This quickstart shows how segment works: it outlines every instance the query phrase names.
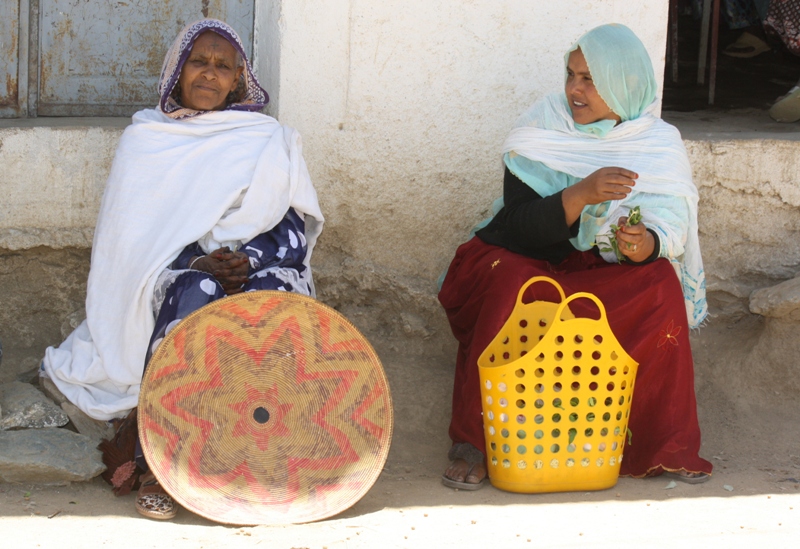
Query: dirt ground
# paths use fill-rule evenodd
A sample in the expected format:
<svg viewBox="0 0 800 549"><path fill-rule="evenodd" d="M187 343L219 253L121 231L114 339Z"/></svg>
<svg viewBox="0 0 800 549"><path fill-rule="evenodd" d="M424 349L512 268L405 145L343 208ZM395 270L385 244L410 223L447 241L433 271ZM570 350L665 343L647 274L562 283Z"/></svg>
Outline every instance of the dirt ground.
<svg viewBox="0 0 800 549"><path fill-rule="evenodd" d="M5 485L0 488L0 531L4 547L25 548L33 547L198 548L225 547L315 548L349 548L486 547L495 544L501 547L674 547L680 544L689 547L792 547L800 537L800 496L790 483L778 483L743 456L730 463L741 463L743 471L721 474L702 486L681 485L667 491L664 479L635 480L622 478L616 487L604 492L537 495L518 495L501 492L488 486L477 492L456 492L442 487L433 471L406 477L396 473L385 473L371 491L354 507L336 518L312 524L277 527L231 527L214 524L184 511L173 522L161 523L138 517L133 508L133 496L117 498L99 481L68 488L38 488ZM723 483L730 483L734 491L723 490Z"/></svg>
<svg viewBox="0 0 800 549"><path fill-rule="evenodd" d="M284 526L236 527L218 525L182 509L175 521L163 523L143 519L134 512L134 495L117 498L101 480L64 487L0 484L0 536L4 547L139 547L251 547L327 549L365 547L484 547L494 544L504 547L656 547L724 545L728 547L795 547L800 534L800 444L796 435L800 409L794 397L748 379L742 359L760 330L757 316L713 323L693 337L700 418L704 436L702 455L714 463L714 475L707 484L692 486L680 483L670 489L668 479L622 479L610 491L525 495L502 492L489 485L476 492L453 491L441 485L440 475L446 465L446 431L433 438L403 431L402 405L396 414L397 432L390 457L378 481L360 502L339 516L313 524ZM390 371L412 371L421 364L388 348L378 350Z"/></svg>

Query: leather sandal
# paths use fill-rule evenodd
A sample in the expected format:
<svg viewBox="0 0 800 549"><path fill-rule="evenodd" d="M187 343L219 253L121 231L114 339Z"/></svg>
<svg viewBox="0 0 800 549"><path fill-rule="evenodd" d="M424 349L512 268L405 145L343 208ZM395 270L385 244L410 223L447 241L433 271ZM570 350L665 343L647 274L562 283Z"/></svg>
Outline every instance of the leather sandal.
<svg viewBox="0 0 800 549"><path fill-rule="evenodd" d="M141 485L137 494L136 504L136 510L142 515L149 518L159 520L170 520L176 516L178 507L174 500L160 485L155 477L151 473L147 473L141 477L149 476L148 480L141 480Z"/></svg>

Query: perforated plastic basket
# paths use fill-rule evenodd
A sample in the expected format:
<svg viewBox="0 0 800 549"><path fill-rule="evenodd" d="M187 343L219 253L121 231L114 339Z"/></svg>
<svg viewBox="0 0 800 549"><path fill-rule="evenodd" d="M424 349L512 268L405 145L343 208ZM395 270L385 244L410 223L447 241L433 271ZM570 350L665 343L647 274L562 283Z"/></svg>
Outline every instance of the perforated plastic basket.
<svg viewBox="0 0 800 549"><path fill-rule="evenodd" d="M489 479L493 485L507 491L527 493L607 489L616 484L622 459L634 382L638 365L623 349L609 327L604 307L597 297L588 293L577 293L565 298L563 290L555 281L546 277L534 277L521 288L515 308L504 326L479 358L483 411ZM562 300L560 304L544 301L522 302L523 296L528 286L538 282L548 282L557 288ZM591 299L600 311L600 319L575 318L567 305L580 298Z"/></svg>

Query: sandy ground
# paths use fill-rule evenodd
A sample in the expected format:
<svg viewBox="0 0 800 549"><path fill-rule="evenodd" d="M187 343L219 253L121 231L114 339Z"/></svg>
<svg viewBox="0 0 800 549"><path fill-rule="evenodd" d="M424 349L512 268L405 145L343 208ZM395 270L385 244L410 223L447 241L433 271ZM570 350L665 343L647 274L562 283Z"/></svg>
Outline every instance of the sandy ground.
<svg viewBox="0 0 800 549"><path fill-rule="evenodd" d="M800 495L796 484L752 467L744 467L740 472L719 474L703 486L680 485L668 490L666 479L621 479L615 488L603 492L535 495L509 494L488 486L477 492L456 492L442 486L433 472L404 476L387 472L357 505L334 519L311 524L276 527L232 527L217 525L183 510L172 523L153 522L138 516L133 509L133 495L116 498L100 480L63 489L4 484L0 489L0 535L4 547L99 547L132 548L153 547L196 548L200 547L341 548L492 547L650 547L701 546L754 547L793 547L800 541ZM734 489L730 492L722 488L726 483Z"/></svg>
<svg viewBox="0 0 800 549"><path fill-rule="evenodd" d="M700 419L704 435L702 455L714 463L714 475L707 484L692 486L680 483L668 489L669 479L621 479L616 487L606 491L534 495L508 494L488 485L476 492L453 491L440 485L440 475L446 465L446 431L438 419L427 433L404 431L409 411L418 408L396 398L396 433L389 459L376 484L359 503L337 517L312 524L277 527L232 527L215 524L183 510L173 522L163 523L140 518L134 510L134 495L117 498L101 480L64 487L0 484L0 538L3 547L18 549L32 547L166 547L177 548L220 547L321 548L512 547L709 547L797 547L800 543L800 444L797 437L800 412L796 399L748 378L744 360L760 330L758 318L716 323L693 337ZM379 352L391 372L432 371L428 382L447 385L448 371L405 356L388 346ZM430 414L446 413L446 405L436 404Z"/></svg>

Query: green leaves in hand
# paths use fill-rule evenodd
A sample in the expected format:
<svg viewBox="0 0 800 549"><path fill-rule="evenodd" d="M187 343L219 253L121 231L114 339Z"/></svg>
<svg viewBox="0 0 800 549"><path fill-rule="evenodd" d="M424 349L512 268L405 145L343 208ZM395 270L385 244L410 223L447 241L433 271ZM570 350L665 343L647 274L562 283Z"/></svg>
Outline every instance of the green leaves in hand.
<svg viewBox="0 0 800 549"><path fill-rule="evenodd" d="M616 237L616 233L621 229L621 226L614 224L610 224L611 233L603 234L597 236L604 238L608 241L608 244L600 249L601 252L614 252L618 262L622 263L626 257L621 253ZM630 210L627 223L622 226L629 226L638 225L642 219L642 215L640 211L640 206L636 205ZM629 244L627 248L631 248Z"/></svg>

